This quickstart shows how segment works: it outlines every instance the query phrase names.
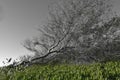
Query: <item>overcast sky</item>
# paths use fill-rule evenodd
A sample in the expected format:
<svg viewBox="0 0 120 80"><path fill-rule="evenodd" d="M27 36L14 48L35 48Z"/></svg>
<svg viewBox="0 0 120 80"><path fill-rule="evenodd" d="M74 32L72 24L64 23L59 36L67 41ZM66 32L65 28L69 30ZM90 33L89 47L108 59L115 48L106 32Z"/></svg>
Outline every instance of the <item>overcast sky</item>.
<svg viewBox="0 0 120 80"><path fill-rule="evenodd" d="M48 10L48 5L49 5L55 1L56 0L0 0L0 64L2 60L5 60L5 58L13 57L14 58L18 57L20 55L31 53L25 49L21 44L24 40L28 38L32 38L33 36L38 35L36 28L37 25L41 25L45 20L47 18Z"/></svg>
<svg viewBox="0 0 120 80"><path fill-rule="evenodd" d="M56 0L0 0L0 66L3 59L4 61L6 57L7 58L13 57L14 58L15 58L21 55L27 54L31 53L25 49L21 44L25 39L31 38L36 35L38 35L38 33L36 29L37 27L35 26L40 25L46 20L48 12L48 5L49 5L55 1L58 1ZM114 0L115 9L119 14L120 8L120 0Z"/></svg>

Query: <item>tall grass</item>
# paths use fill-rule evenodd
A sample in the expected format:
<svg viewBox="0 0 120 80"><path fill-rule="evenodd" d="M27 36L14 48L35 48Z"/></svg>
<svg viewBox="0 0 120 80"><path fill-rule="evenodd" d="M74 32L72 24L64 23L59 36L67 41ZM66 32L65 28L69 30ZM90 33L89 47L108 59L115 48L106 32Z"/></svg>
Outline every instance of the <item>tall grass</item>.
<svg viewBox="0 0 120 80"><path fill-rule="evenodd" d="M69 65L65 64L61 65L43 65L45 66L37 65L33 65L26 68L21 66L14 68L1 68L0 73L0 80L120 80L120 62L109 62L105 63L98 63L87 65Z"/></svg>

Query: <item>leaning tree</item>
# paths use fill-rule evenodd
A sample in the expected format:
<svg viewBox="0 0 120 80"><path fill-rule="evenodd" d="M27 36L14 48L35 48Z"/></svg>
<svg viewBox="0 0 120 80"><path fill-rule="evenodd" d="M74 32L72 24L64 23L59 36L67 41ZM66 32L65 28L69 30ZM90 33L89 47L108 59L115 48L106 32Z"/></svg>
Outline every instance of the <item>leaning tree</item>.
<svg viewBox="0 0 120 80"><path fill-rule="evenodd" d="M111 43L109 41L113 38L109 36L111 35L111 33L114 28L113 24L115 23L113 18L111 17L113 16L110 3L109 0L63 0L59 2L57 2L59 3L54 5L49 9L49 13L48 22L46 23L42 26L40 26L38 30L41 32L40 37L36 38L35 38L32 40L26 40L24 44L24 47L33 52L34 52L37 57L36 57L31 61L37 60L39 59L43 61L47 59L50 61L49 59L54 59L60 57L60 60L64 58L64 59L72 61L72 60L75 61L79 62L81 59L82 58L86 59L88 61L92 60L95 61L99 61L105 59L108 53L110 53L110 50L112 49L108 49L108 46L111 46Z"/></svg>

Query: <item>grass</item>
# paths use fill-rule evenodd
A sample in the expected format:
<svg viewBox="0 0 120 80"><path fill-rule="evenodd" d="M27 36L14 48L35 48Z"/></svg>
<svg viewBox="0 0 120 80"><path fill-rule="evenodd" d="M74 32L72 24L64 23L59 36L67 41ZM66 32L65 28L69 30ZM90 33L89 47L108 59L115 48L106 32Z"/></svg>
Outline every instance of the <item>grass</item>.
<svg viewBox="0 0 120 80"><path fill-rule="evenodd" d="M27 67L26 68L21 66L14 68L1 68L0 71L0 80L120 80L120 62L108 62L106 63L96 63L88 65L69 65L65 64L59 65L43 65L45 66L38 65L34 65Z"/></svg>

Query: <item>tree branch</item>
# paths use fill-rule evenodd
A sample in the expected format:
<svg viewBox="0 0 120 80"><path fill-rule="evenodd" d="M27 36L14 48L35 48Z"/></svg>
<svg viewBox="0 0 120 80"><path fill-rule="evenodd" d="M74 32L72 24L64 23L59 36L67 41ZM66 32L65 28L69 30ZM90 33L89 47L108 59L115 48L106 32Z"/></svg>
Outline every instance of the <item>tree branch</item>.
<svg viewBox="0 0 120 80"><path fill-rule="evenodd" d="M74 47L63 47L65 48L61 48L61 49L57 51L57 50L50 52L49 51L46 55L35 58L30 61L34 61L39 59L43 59L50 55L50 54L57 53L65 52L67 48L68 49L76 48Z"/></svg>

